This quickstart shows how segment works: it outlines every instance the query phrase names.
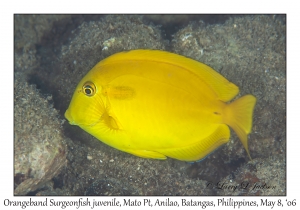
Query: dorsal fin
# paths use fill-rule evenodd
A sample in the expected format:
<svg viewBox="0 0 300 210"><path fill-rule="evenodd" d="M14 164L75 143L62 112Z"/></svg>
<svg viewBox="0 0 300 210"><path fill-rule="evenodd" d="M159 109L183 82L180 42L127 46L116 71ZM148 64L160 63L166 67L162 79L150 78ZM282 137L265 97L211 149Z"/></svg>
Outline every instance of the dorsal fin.
<svg viewBox="0 0 300 210"><path fill-rule="evenodd" d="M226 102L229 101L238 94L239 90L237 86L230 82L220 74L207 65L203 63L197 61L180 55L164 51L156 50L146 50L140 49L136 50L128 51L117 53L105 59L98 63L98 65L103 65L110 64L115 62L119 62L131 60L143 60L148 61L168 63L168 64L178 66L194 74L204 82L208 84L216 94L219 100Z"/></svg>

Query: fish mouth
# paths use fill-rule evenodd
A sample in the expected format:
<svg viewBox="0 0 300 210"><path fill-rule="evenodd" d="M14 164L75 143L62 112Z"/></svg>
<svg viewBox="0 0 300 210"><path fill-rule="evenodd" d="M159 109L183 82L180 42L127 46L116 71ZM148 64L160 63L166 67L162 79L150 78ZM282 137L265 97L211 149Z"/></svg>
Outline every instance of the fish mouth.
<svg viewBox="0 0 300 210"><path fill-rule="evenodd" d="M94 122L90 124L80 123L79 123L75 121L70 113L70 111L71 110L67 109L64 115L65 117L68 121L70 125L85 126L87 126L92 127L96 125L101 121L102 117L103 116L98 117L100 118L98 119Z"/></svg>
<svg viewBox="0 0 300 210"><path fill-rule="evenodd" d="M77 125L73 119L70 113L69 109L67 109L64 115L67 120L68 120L69 124L73 125Z"/></svg>

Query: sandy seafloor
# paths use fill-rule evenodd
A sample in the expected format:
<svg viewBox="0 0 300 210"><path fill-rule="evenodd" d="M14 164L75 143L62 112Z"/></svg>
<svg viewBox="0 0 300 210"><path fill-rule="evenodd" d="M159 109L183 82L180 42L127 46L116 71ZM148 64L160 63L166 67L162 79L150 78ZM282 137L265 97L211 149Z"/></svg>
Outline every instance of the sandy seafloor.
<svg viewBox="0 0 300 210"><path fill-rule="evenodd" d="M286 195L286 19L286 15L191 15L164 16L122 15L14 15L14 22L14 183L15 195ZM83 131L79 127L68 125L63 116L78 82L97 62L117 52L139 48L159 49L177 53L208 64L240 88L239 97L246 94L254 94L257 99L254 115L253 130L249 137L249 148L253 160L249 159L241 143L233 131L229 142L200 162L189 163L169 158L165 161L141 158L119 151L104 144Z"/></svg>

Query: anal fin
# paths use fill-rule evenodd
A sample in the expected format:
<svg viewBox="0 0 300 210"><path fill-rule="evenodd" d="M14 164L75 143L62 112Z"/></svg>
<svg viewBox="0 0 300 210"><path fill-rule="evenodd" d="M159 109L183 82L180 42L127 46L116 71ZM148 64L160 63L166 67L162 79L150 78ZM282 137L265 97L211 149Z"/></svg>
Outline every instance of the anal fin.
<svg viewBox="0 0 300 210"><path fill-rule="evenodd" d="M158 151L169 157L184 161L195 162L193 161L198 161L204 158L209 154L222 145L228 142L230 137L230 131L227 125L223 124L220 124L214 132L205 138L183 147L164 149Z"/></svg>
<svg viewBox="0 0 300 210"><path fill-rule="evenodd" d="M159 159L163 160L168 158L164 155L158 152L146 150L122 150L125 152L135 155L139 157L146 158Z"/></svg>

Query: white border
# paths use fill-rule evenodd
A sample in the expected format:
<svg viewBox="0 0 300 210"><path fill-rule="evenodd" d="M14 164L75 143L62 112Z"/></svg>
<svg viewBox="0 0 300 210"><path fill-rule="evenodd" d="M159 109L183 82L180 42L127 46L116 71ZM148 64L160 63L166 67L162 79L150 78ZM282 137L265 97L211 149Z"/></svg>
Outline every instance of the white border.
<svg viewBox="0 0 300 210"><path fill-rule="evenodd" d="M299 100L300 93L299 80L300 76L299 59L299 38L300 36L299 17L296 3L294 4L287 1L262 1L254 0L241 3L241 1L222 1L218 0L210 1L161 1L156 0L148 1L132 1L128 0L120 1L61 1L53 0L55 1L16 1L8 3L1 3L1 36L0 41L1 45L1 66L0 70L1 86L1 95L2 97L0 109L1 113L1 122L0 126L2 135L0 149L1 159L1 187L0 206L4 205L4 199L21 200L28 200L30 197L13 197L13 90L13 14L18 13L123 13L210 13L287 13L287 103L287 192L287 197L233 197L237 200L243 199L260 201L260 199L266 198L275 201L279 199L286 200L292 200L297 198L299 203L299 191L300 187L299 182L296 177L299 176L299 133L298 135L300 117L299 112L300 105ZM76 200L80 197L54 197L58 200ZM208 200L216 200L222 197L195 197L195 199ZM180 197L172 197L173 200L180 200ZM35 198L37 200L42 200L46 197ZM100 200L105 199L111 200L109 198L96 198ZM159 197L150 197L154 200ZM143 197L135 197L138 199L143 199ZM124 207L130 210L131 207ZM117 199L123 199L121 196ZM160 198L164 200L165 196ZM75 208L66 208L69 209L77 209Z"/></svg>

